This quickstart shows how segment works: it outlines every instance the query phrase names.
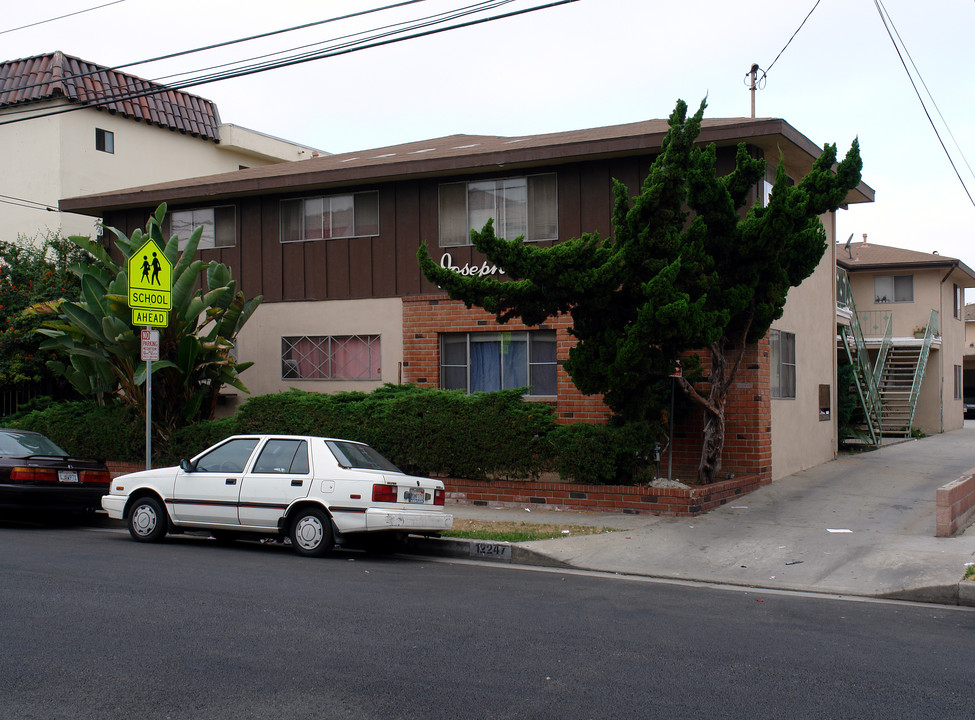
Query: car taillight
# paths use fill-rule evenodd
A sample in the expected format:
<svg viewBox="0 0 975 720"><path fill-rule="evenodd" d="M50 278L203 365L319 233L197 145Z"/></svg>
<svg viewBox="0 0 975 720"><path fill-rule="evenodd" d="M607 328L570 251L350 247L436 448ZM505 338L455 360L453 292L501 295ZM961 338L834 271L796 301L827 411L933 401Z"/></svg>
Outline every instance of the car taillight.
<svg viewBox="0 0 975 720"><path fill-rule="evenodd" d="M445 489L434 489L434 505L438 505L442 506L445 505Z"/></svg>
<svg viewBox="0 0 975 720"><path fill-rule="evenodd" d="M83 470L79 472L81 483L88 483L107 484L111 481L110 473L106 470Z"/></svg>
<svg viewBox="0 0 975 720"><path fill-rule="evenodd" d="M37 482L41 481L46 482L58 482L58 475L56 469L45 468L23 467L15 467L11 469L11 480L16 481Z"/></svg>
<svg viewBox="0 0 975 720"><path fill-rule="evenodd" d="M373 488L372 498L373 502L388 502L393 503L397 502L397 485L379 484L375 484Z"/></svg>

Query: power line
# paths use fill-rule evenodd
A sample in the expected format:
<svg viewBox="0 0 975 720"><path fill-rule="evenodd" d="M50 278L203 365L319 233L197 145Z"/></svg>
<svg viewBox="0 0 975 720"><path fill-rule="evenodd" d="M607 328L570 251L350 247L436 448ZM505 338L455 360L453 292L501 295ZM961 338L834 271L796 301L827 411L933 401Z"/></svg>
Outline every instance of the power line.
<svg viewBox="0 0 975 720"><path fill-rule="evenodd" d="M174 84L138 91L114 95L104 95L100 100L82 105L76 105L22 117L0 121L0 125L10 124L27 120L51 116L167 92L255 74L289 66L400 42L516 16L579 1L577 0L556 0L550 3L442 27L437 27L420 32L371 42L375 37L348 46L295 56L280 61L258 64L231 71L193 78ZM400 32L403 32L437 23L422 23ZM514 0L498 0L495 5L499 6ZM30 109L16 112L30 112Z"/></svg>
<svg viewBox="0 0 975 720"><path fill-rule="evenodd" d="M946 146L937 127L932 118L919 91L914 79L905 61L900 47L894 37L895 33L900 41L900 36L893 24L886 9L879 0L873 0L889 37L895 49L918 99L921 104L922 108L944 151L953 170L970 202L975 206L975 198L973 198ZM919 78L920 74L914 66ZM906 45L903 52L907 53ZM891 28L893 28L893 35L891 29ZM911 62L913 66L913 58ZM930 97L930 91L928 93Z"/></svg>
<svg viewBox="0 0 975 720"><path fill-rule="evenodd" d="M797 29L779 52L767 69L762 71L762 76L758 79L757 83L764 83L768 73L772 68L801 30L810 17L820 4L821 0L816 0L814 5Z"/></svg>
<svg viewBox="0 0 975 720"><path fill-rule="evenodd" d="M343 20L426 1L424 0L405 0L393 4L289 27L191 49L131 62L78 74L66 76L62 80L78 80L101 73L117 71L127 68L175 58L273 36L289 32L297 31L320 25ZM48 81L42 81L17 88L20 92L36 87L47 85ZM38 100L29 101L23 105L47 101L43 98ZM120 3L125 0L115 0Z"/></svg>
<svg viewBox="0 0 975 720"><path fill-rule="evenodd" d="M63 19L106 7L124 2L126 0L115 0L100 5L77 11L56 17L5 30L0 31L0 35L9 33Z"/></svg>
<svg viewBox="0 0 975 720"><path fill-rule="evenodd" d="M18 206L36 210L42 210L52 212L58 212L58 209L47 204L8 195L0 194L0 203Z"/></svg>

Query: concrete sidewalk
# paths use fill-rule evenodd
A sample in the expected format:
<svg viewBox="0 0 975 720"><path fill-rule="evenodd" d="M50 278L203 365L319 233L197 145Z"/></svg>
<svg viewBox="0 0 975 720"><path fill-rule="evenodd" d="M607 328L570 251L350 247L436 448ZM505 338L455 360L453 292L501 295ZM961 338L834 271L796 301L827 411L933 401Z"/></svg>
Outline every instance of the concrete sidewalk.
<svg viewBox="0 0 975 720"><path fill-rule="evenodd" d="M975 528L952 538L935 538L935 490L975 466L975 430L965 429L845 457L780 480L698 518L667 518L643 515L562 512L554 510L505 508L452 504L446 510L461 518L588 524L617 528L620 532L520 543L513 547L515 561L647 576L771 588L975 605L975 581L959 586L968 563L975 562Z"/></svg>

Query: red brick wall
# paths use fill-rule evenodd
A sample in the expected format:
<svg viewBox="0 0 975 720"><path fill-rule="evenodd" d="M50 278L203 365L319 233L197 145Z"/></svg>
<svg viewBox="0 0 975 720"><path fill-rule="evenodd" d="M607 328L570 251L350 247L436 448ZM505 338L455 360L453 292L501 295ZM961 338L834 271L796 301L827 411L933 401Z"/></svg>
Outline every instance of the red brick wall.
<svg viewBox="0 0 975 720"><path fill-rule="evenodd" d="M531 327L512 321L503 326L498 325L492 315L478 308L467 309L462 302L451 300L444 295L432 296L403 297L404 330L403 381L436 387L440 385L439 364L439 332L483 332L503 330L555 329L557 334L557 354L558 360L556 409L559 422L605 422L610 413L599 396L582 395L561 366L576 341L568 332L571 320L568 316L559 316L538 327ZM754 475L760 478L771 478L770 358L767 338L748 348L740 366L738 377L728 396L725 415L726 431L722 475ZM692 481L696 478L702 439L702 412L691 410L681 416L676 426L672 461L674 477ZM661 458L660 471L666 472L669 457L666 451ZM707 356L702 354L705 372L709 364Z"/></svg>
<svg viewBox="0 0 975 720"><path fill-rule="evenodd" d="M704 486L685 488L670 488L586 485L571 483L538 483L503 481L477 481L445 479L448 507L452 503L471 503L481 505L512 507L542 507L550 509L575 510L675 516L695 516L711 510L769 483L770 476L749 475Z"/></svg>
<svg viewBox="0 0 975 720"><path fill-rule="evenodd" d="M440 387L439 362L439 334L443 332L487 332L547 329L556 331L558 368L557 373L557 397L556 408L559 422L604 422L610 414L600 396L587 396L578 391L562 366L576 340L568 334L569 316L559 316L539 326L528 326L513 320L502 326L496 322L493 315L478 308L467 309L462 302L451 300L445 296L414 296L403 298L404 322L403 382Z"/></svg>

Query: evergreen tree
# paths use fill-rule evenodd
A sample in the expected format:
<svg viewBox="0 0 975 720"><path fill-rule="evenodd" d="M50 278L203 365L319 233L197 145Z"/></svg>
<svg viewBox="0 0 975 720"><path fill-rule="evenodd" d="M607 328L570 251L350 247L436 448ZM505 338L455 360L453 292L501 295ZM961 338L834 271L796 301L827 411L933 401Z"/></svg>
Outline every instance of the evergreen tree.
<svg viewBox="0 0 975 720"><path fill-rule="evenodd" d="M715 146L695 147L706 102L689 118L686 104L680 100L669 120L670 129L638 195L630 202L626 186L616 181L611 239L590 232L546 248L494 236L492 221L471 234L473 245L507 273L508 282L486 277L465 277L435 264L424 245L417 252L423 274L451 296L495 314L499 323L518 317L532 326L559 312L572 317L570 333L578 339L564 366L580 391L587 394L602 393L609 408L623 421L643 421L658 411L666 379L680 360L685 372L678 381L680 389L704 414L704 438L697 479L705 484L719 479L724 438L724 406L747 345L759 341L782 312L788 290L812 274L828 245L818 215L835 210L860 180L861 165L857 140L836 169L836 145L827 145L808 175L792 186L781 162L767 207L757 203L743 212L750 193L765 175L766 161L751 157L743 142L737 149L735 170L718 178ZM710 364L701 392L695 386L701 364L694 350L707 352Z"/></svg>

